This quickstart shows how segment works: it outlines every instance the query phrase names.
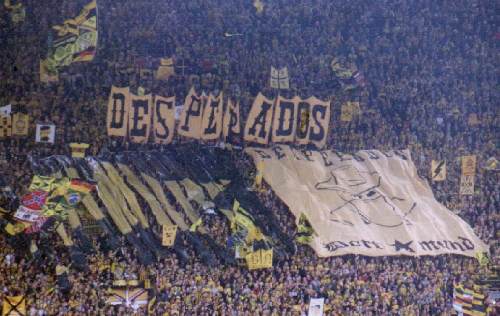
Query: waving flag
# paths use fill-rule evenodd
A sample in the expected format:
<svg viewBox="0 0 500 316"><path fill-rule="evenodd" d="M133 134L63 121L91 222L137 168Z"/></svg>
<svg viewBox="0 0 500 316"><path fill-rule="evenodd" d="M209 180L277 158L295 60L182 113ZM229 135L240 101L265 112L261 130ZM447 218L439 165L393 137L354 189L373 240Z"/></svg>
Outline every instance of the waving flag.
<svg viewBox="0 0 500 316"><path fill-rule="evenodd" d="M79 15L74 18L64 21L63 25L54 26L53 30L57 32L53 50L49 52L48 57L40 62L40 78L42 82L49 82L48 78L56 78L58 73L59 68L72 64L70 63L92 61L96 53L98 36L97 23L97 5L96 0L94 0L85 6Z"/></svg>

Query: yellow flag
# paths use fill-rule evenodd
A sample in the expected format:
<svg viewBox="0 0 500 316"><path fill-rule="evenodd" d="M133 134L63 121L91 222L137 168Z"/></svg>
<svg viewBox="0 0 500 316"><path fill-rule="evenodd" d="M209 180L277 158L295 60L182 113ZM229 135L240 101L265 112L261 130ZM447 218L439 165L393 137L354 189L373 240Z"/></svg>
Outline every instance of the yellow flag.
<svg viewBox="0 0 500 316"><path fill-rule="evenodd" d="M353 115L352 110L350 106L350 102L346 102L342 104L341 109L341 115L340 120L343 122L348 122L352 121L353 117Z"/></svg>
<svg viewBox="0 0 500 316"><path fill-rule="evenodd" d="M261 188L263 176L264 164L262 160L257 163L257 171L255 179L255 184L257 188Z"/></svg>
<svg viewBox="0 0 500 316"><path fill-rule="evenodd" d="M50 71L48 65L48 60L40 60L39 66L39 70L40 82L45 83L53 82L57 82L59 81L59 77L57 72Z"/></svg>
<svg viewBox="0 0 500 316"><path fill-rule="evenodd" d="M70 143L70 147L72 152L72 157L77 158L84 158L86 149L89 147L89 144L85 143Z"/></svg>
<svg viewBox="0 0 500 316"><path fill-rule="evenodd" d="M489 170L496 170L498 167L498 160L494 157L490 157L486 162L486 167L485 165L484 169Z"/></svg>
<svg viewBox="0 0 500 316"><path fill-rule="evenodd" d="M13 236L18 234L20 233L26 228L24 223L18 222L14 224L10 223L8 223L4 228L7 233Z"/></svg>
<svg viewBox="0 0 500 316"><path fill-rule="evenodd" d="M261 256L262 268L272 268L273 266L273 248L266 250L261 250Z"/></svg>
<svg viewBox="0 0 500 316"><path fill-rule="evenodd" d="M6 116L1 116L0 114L0 138L4 138L11 137L12 135L12 119L10 115Z"/></svg>
<svg viewBox="0 0 500 316"><path fill-rule="evenodd" d="M477 252L475 256L481 266L487 266L489 262L489 260L486 253L482 252Z"/></svg>
<svg viewBox="0 0 500 316"><path fill-rule="evenodd" d="M2 310L2 316L22 316L26 315L26 300L24 296L22 295L18 295L20 296L5 296L4 298Z"/></svg>
<svg viewBox="0 0 500 316"><path fill-rule="evenodd" d="M162 245L165 246L173 246L173 245L175 241L177 230L177 225L163 225L162 241Z"/></svg>
<svg viewBox="0 0 500 316"><path fill-rule="evenodd" d="M262 249L252 252L248 253L245 257L245 259L247 263L248 268L251 270L259 269L272 268L273 266L273 249L264 250Z"/></svg>
<svg viewBox="0 0 500 316"><path fill-rule="evenodd" d="M15 113L12 118L12 135L23 136L27 136L29 131L29 115L21 113Z"/></svg>
<svg viewBox="0 0 500 316"><path fill-rule="evenodd" d="M473 176L475 175L476 163L476 155L470 155L466 156L462 156L461 158L462 168L462 175L465 176Z"/></svg>
<svg viewBox="0 0 500 316"><path fill-rule="evenodd" d="M196 232L197 228L202 224L202 218L200 217L196 222L191 225L189 230L192 232Z"/></svg>
<svg viewBox="0 0 500 316"><path fill-rule="evenodd" d="M259 269L261 266L261 258L260 251L255 251L257 252L251 252L246 255L245 258L247 265L248 269L251 270Z"/></svg>
<svg viewBox="0 0 500 316"><path fill-rule="evenodd" d="M40 190L47 192L49 192L53 190L57 185L56 184L56 179L52 177L40 176L35 175L33 178L31 183L29 187L29 191Z"/></svg>
<svg viewBox="0 0 500 316"><path fill-rule="evenodd" d="M255 8L257 13L259 13L259 14L263 12L264 8L264 3L260 0L254 0L254 3L253 4Z"/></svg>
<svg viewBox="0 0 500 316"><path fill-rule="evenodd" d="M159 67L158 68L156 72L155 78L158 80L168 80L169 77L175 75L175 71L173 59L171 57L169 58L161 58Z"/></svg>

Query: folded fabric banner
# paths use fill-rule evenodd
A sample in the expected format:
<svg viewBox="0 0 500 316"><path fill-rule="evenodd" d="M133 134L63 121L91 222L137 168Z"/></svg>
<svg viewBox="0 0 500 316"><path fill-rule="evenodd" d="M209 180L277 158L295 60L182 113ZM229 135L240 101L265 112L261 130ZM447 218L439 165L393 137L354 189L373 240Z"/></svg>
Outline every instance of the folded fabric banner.
<svg viewBox="0 0 500 316"><path fill-rule="evenodd" d="M412 256L445 254L450 253L474 257L478 251L487 252L487 247L475 234L467 223L436 200L428 183L419 177L410 155L409 151L360 151L353 155L349 155L327 150L323 151L312 151L298 150L282 145L271 149L247 148L246 152L254 159L255 164L264 162L263 175L264 179L298 219L304 213L316 234L310 244L320 257L326 257L347 254L359 254L371 256L396 255L408 255Z"/></svg>

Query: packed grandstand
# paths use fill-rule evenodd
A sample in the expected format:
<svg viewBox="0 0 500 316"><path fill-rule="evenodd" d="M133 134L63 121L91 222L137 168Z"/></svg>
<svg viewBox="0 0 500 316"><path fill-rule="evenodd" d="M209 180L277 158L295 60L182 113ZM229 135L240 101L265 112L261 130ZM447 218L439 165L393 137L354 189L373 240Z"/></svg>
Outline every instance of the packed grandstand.
<svg viewBox="0 0 500 316"><path fill-rule="evenodd" d="M497 315L500 290L498 271L500 190L499 171L498 42L498 4L494 1L447 0L443 1L239 0L135 1L85 0L4 0L0 8L0 295L2 315L482 315Z"/></svg>

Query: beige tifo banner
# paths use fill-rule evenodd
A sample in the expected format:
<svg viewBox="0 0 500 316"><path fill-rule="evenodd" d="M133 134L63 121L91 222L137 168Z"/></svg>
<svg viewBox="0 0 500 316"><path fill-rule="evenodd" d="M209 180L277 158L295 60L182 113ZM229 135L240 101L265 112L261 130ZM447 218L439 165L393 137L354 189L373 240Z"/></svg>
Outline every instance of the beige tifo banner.
<svg viewBox="0 0 500 316"><path fill-rule="evenodd" d="M347 155L328 150L322 151L299 151L287 146L277 146L270 149L249 148L245 150L254 160L255 164L263 161L263 177L282 201L284 201L297 220L303 212L316 233L310 245L320 257L325 257L348 254L360 254L370 256L401 255L417 256L452 253L473 257L478 252L487 252L487 247L473 232L470 226L459 217L437 202L428 183L419 177L408 151L360 151L353 155Z"/></svg>

